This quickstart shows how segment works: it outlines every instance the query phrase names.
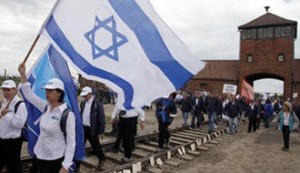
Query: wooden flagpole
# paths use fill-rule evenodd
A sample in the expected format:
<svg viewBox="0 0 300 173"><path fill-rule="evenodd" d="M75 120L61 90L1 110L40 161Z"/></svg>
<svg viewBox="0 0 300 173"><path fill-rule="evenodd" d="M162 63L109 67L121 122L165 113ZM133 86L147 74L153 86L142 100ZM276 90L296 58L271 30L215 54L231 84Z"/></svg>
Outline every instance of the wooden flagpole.
<svg viewBox="0 0 300 173"><path fill-rule="evenodd" d="M34 41L31 46L22 63L24 63L25 64L29 57L32 51L39 39L44 29L46 24L48 21L50 17L51 16L58 5L60 1L61 0L57 0L54 5L52 9L44 22L41 27L39 31L39 32L34 40Z"/></svg>
<svg viewBox="0 0 300 173"><path fill-rule="evenodd" d="M51 11L42 25L39 32L35 38L31 46L24 59L22 63L25 64L33 50L40 37L42 32L44 29L44 28L50 17L56 8L60 1L61 0L57 0L54 5ZM14 96L12 98L8 103L5 108L6 109L8 109L11 103L11 102L17 94L17 91ZM3 116L1 111L0 115L0 119Z"/></svg>

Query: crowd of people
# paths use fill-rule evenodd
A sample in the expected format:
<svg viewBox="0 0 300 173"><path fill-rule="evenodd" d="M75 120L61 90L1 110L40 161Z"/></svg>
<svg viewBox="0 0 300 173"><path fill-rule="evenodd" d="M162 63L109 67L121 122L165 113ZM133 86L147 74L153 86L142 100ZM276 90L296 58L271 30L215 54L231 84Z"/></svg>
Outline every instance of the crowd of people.
<svg viewBox="0 0 300 173"><path fill-rule="evenodd" d="M264 121L264 128L270 128L270 122L278 123L278 129L282 131L284 144L282 150L289 151L289 139L290 133L294 130L299 129L300 106L287 101L279 101L275 99L257 100L247 100L243 97L235 96L231 95L227 96L218 96L211 92L201 92L197 91L193 94L186 92L171 93L168 98L161 98L156 101L156 107L155 115L157 119L159 132L158 139L159 152L164 149L170 147L170 135L168 128L172 123L174 118L178 114L178 110L181 110L183 121L182 126L193 129L201 129L206 116L208 119L208 133L214 132L218 125L218 121L226 121L228 126L228 132L233 134L238 133L237 126L238 119L243 119L248 118L248 133L259 131L261 121ZM25 73L26 69L24 64L20 64L19 69L21 83L19 88L22 92L24 98L40 110L42 114L39 120L40 133L37 140L34 150L36 162L36 172L45 173L62 173L70 171L70 166L74 163L73 159L76 145L75 120L74 114L70 109L64 100L65 90L63 82L59 79L55 78L50 79L43 88L45 89L46 101L35 95L30 86ZM22 167L20 161L20 155L22 143L22 138L21 133L28 116L32 116L27 111L26 106L22 100L17 94L18 90L14 81L10 80L6 80L2 84L1 88L5 99L1 106L0 125L0 172L5 166L9 173L17 173L22 172ZM84 134L84 143L88 140L92 147L94 153L98 158L100 167L105 159L105 154L103 151L99 140L103 137L106 124L103 103L97 99L91 88L86 85L81 91L79 96L83 98L83 101L79 103L82 126ZM138 107L127 110L117 103L114 110L111 115L111 124L117 124L118 133L113 150L118 152L121 142L124 150L123 162L127 163L132 161L132 153L135 148L135 143L134 138L137 133L137 124L140 124L140 128L144 129L145 114L144 109ZM65 113L68 117L65 121L65 131L62 131L60 120ZM81 162L76 162L78 168Z"/></svg>
<svg viewBox="0 0 300 173"><path fill-rule="evenodd" d="M261 123L262 121L266 129L270 128L270 122L278 123L278 129L282 131L284 143L282 150L287 152L289 149L289 134L293 131L299 131L300 103L291 102L290 98L285 101L268 98L264 100L258 98L254 100L248 100L244 97L229 95L217 96L212 93L202 92L196 91L193 96L190 92L179 92L175 100L182 113L183 121L182 125L193 129L197 128L201 129L201 124L204 120L205 115L208 116L208 133L213 132L220 120L227 122L229 133L238 133L237 126L238 119L248 119L248 133L255 132L260 129ZM189 125L188 123L188 118L191 114L191 120ZM195 120L197 117L197 126L195 126Z"/></svg>

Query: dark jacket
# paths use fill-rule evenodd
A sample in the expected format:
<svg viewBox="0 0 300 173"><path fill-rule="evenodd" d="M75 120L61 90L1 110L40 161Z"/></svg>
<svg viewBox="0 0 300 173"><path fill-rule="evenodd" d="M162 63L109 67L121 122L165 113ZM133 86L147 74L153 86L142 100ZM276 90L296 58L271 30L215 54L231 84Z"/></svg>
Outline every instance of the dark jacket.
<svg viewBox="0 0 300 173"><path fill-rule="evenodd" d="M196 113L199 113L207 111L205 109L205 103L202 97L198 98L193 98L191 102L194 109L192 110ZM198 99L197 105L196 103L196 99Z"/></svg>
<svg viewBox="0 0 300 173"><path fill-rule="evenodd" d="M251 105L248 105L246 112L246 116L250 118L257 118L258 114L258 108L256 104L254 104L253 109L252 109Z"/></svg>
<svg viewBox="0 0 300 173"><path fill-rule="evenodd" d="M103 134L105 130L105 117L103 105L100 101L95 98L94 99L91 106L90 116L91 120L90 119L91 129L91 136L94 136L99 134ZM82 101L80 104L80 110L81 116L82 116L86 101Z"/></svg>
<svg viewBox="0 0 300 173"><path fill-rule="evenodd" d="M227 111L228 116L232 118L236 117L241 114L242 110L240 105L239 103L235 101L234 105L232 101L230 101L227 105L225 109L226 113Z"/></svg>
<svg viewBox="0 0 300 173"><path fill-rule="evenodd" d="M274 112L276 112L278 114L280 111L280 107L279 102L275 102L274 105Z"/></svg>
<svg viewBox="0 0 300 173"><path fill-rule="evenodd" d="M259 102L255 105L257 105L258 113L261 119L262 115L263 117L264 106L261 102Z"/></svg>
<svg viewBox="0 0 300 173"><path fill-rule="evenodd" d="M192 108L192 103L190 98L184 98L186 99L182 99L181 102L181 108L180 108L182 112L191 112Z"/></svg>
<svg viewBox="0 0 300 173"><path fill-rule="evenodd" d="M220 106L217 98L215 97L207 97L207 102L206 111L209 112L214 112L218 113L220 109L219 106Z"/></svg>

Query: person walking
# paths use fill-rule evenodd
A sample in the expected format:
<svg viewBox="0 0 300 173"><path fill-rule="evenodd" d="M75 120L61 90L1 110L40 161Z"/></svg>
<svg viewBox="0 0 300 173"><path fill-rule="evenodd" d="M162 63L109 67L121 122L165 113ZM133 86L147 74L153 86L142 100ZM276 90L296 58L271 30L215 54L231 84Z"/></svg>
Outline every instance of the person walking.
<svg viewBox="0 0 300 173"><path fill-rule="evenodd" d="M99 141L99 138L102 139L104 135L105 127L105 117L103 105L100 101L95 98L90 87L87 86L82 89L80 96L84 98L84 99L80 104L80 110L84 132L84 144L88 140L92 147L93 151L96 155L98 158L98 166L102 165L101 164L105 159L105 157L103 153L102 147Z"/></svg>
<svg viewBox="0 0 300 173"><path fill-rule="evenodd" d="M264 107L264 115L263 119L264 119L265 128L269 128L270 126L270 119L273 115L274 110L271 102L270 99L267 99L265 104Z"/></svg>
<svg viewBox="0 0 300 173"><path fill-rule="evenodd" d="M162 151L163 149L164 144L167 144L167 147L169 147L169 142L170 134L168 130L168 126L172 124L173 118L169 115L172 114L176 114L177 112L177 108L175 103L174 100L176 96L176 93L171 93L169 97L170 98L161 98L156 104L156 112L155 112L158 122L159 138L158 143L159 147L159 151Z"/></svg>
<svg viewBox="0 0 300 173"><path fill-rule="evenodd" d="M68 106L64 101L65 92L63 83L60 79L54 78L50 79L43 88L46 90L46 97L47 101L42 99L36 95L32 90L25 74L26 68L24 63L20 64L18 69L20 74L21 84L20 89L23 93L26 99L43 113L40 118L39 126L40 128L40 133L36 143L34 147L34 154L36 155L38 163L38 171L41 173L68 173L70 167L73 163L76 141L75 120L75 116L72 111L68 111L67 119L66 124L66 136L62 131L60 125L60 119L64 111L68 110Z"/></svg>
<svg viewBox="0 0 300 173"><path fill-rule="evenodd" d="M235 132L237 133L237 123L238 115L239 117L242 113L242 108L241 108L239 103L236 101L236 97L234 96L232 96L231 99L228 104L227 104L225 109L229 118L229 130L231 133Z"/></svg>
<svg viewBox="0 0 300 173"><path fill-rule="evenodd" d="M116 115L111 122L112 125L116 126L117 134L116 139L112 148L112 150L114 153L118 153L120 149L120 145L122 141L121 136L120 126L121 124L119 122L119 115ZM143 112L140 114L139 115L137 119L134 120L136 120L135 124L139 124L137 123L140 122L140 126L142 130L144 129L145 113ZM138 125L134 126L134 136L138 135L137 134L137 126ZM133 143L132 150L133 152L135 149L135 143ZM145 108L144 106L143 111ZM123 113L122 111L121 115Z"/></svg>
<svg viewBox="0 0 300 173"><path fill-rule="evenodd" d="M209 97L207 99L207 104L206 109L208 114L209 122L208 132L209 134L213 132L215 128L215 121L217 117L217 113L219 110L219 106L220 106L218 101L216 97L215 97L213 93L210 93Z"/></svg>
<svg viewBox="0 0 300 173"><path fill-rule="evenodd" d="M282 148L283 151L288 151L290 147L289 146L290 133L292 132L294 123L295 123L298 128L299 124L299 121L296 115L292 110L292 105L290 102L286 101L283 104L283 110L276 116L272 122L279 122L279 130L283 131L282 132L284 145Z"/></svg>
<svg viewBox="0 0 300 173"><path fill-rule="evenodd" d="M12 80L5 80L2 84L1 88L3 92L4 100L2 104L0 112L1 112L0 117L0 173L5 165L7 168L8 172L13 173L19 173L23 172L22 167L20 160L21 149L22 145L21 132L27 119L28 112L24 103L17 95L16 83Z"/></svg>
<svg viewBox="0 0 300 173"><path fill-rule="evenodd" d="M250 133L253 129L253 132L256 132L257 123L258 111L257 105L255 104L254 100L251 100L249 104L245 113L246 117L248 117L249 121L248 126L248 133Z"/></svg>
<svg viewBox="0 0 300 173"><path fill-rule="evenodd" d="M145 113L143 109L138 107L127 110L123 109L121 105L117 104L116 105L112 113L111 123L112 121L113 123L118 116L119 120L118 124L119 130L118 128L119 132L118 132L120 139L123 143L124 152L124 156L121 160L126 163L133 161L132 157L132 153L135 141L134 139L137 130L136 128L139 116L143 117L140 122L140 126L143 131L144 127L144 121Z"/></svg>
<svg viewBox="0 0 300 173"><path fill-rule="evenodd" d="M187 92L186 91L183 95L183 99L181 101L181 105L180 109L182 112L183 119L183 123L182 126L185 127L187 126L187 122L190 111L191 113L192 107L192 103L190 98Z"/></svg>
<svg viewBox="0 0 300 173"><path fill-rule="evenodd" d="M195 92L195 96L192 100L193 111L191 121L191 128L194 129L196 127L199 128L200 130L201 122L204 121L204 115L203 115L205 111L205 105L204 101L201 97L201 93L199 92ZM195 119L197 119L197 121L196 126L195 125Z"/></svg>
<svg viewBox="0 0 300 173"><path fill-rule="evenodd" d="M261 101L260 99L257 99L256 103L258 111L257 126L257 128L255 129L259 130L260 129L260 125L262 118L263 120L264 110L264 106Z"/></svg>

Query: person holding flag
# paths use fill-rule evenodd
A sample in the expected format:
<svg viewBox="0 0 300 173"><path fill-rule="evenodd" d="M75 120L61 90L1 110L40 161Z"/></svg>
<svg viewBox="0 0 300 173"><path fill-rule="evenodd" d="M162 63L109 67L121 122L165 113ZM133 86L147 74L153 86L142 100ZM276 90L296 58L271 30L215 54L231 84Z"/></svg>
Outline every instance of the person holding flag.
<svg viewBox="0 0 300 173"><path fill-rule="evenodd" d="M36 123L39 123L40 133L36 144L34 148L34 154L36 155L39 164L38 167L40 173L65 173L69 172L69 168L73 163L73 159L75 151L76 138L75 121L75 114L71 111L68 112L66 123L66 138L60 127L60 120L62 113L68 109L68 107L64 100L65 91L63 82L59 79L55 78L51 78L43 88L46 90L46 101L35 95L30 86L30 82L27 82L27 77L25 73L26 69L25 64L21 63L18 69L20 74L21 84L20 88L26 100L27 100L36 107L43 113Z"/></svg>
<svg viewBox="0 0 300 173"><path fill-rule="evenodd" d="M1 112L0 119L0 173L5 165L6 165L8 172L13 173L19 173L23 172L22 169L20 159L21 148L22 146L21 131L26 121L28 112L24 103L17 95L16 83L12 80L7 80L2 83L1 89L3 90L3 94L5 98L0 111Z"/></svg>

